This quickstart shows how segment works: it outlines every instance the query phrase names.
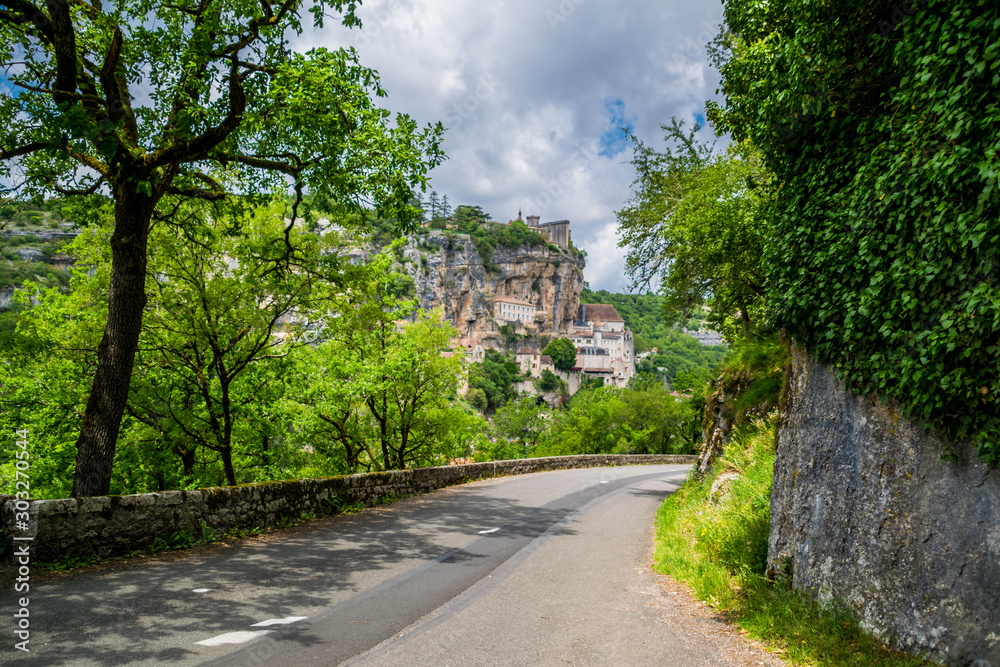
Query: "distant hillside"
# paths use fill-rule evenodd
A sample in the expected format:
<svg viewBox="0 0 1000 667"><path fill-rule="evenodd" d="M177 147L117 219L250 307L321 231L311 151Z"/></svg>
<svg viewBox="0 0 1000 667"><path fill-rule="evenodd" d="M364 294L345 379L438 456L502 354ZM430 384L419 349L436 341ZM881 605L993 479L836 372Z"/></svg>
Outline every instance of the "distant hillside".
<svg viewBox="0 0 1000 667"><path fill-rule="evenodd" d="M671 383L678 372L707 371L714 367L728 350L722 346L704 346L693 337L665 324L661 317L662 297L651 294L618 294L601 290L596 292L584 287L581 296L581 303L608 303L613 305L625 321L626 326L634 332L637 353L657 348L657 354L649 358L650 365L640 361L638 370L648 370L650 366L664 369L663 374ZM685 323L688 329L698 329L701 325L701 318L694 318Z"/></svg>

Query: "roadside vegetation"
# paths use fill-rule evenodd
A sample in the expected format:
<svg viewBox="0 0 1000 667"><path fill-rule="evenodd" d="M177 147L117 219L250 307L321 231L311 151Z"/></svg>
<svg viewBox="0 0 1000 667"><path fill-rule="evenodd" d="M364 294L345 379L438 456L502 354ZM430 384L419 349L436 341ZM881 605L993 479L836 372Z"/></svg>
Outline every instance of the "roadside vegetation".
<svg viewBox="0 0 1000 667"><path fill-rule="evenodd" d="M791 664L864 667L875 665L913 666L933 664L887 647L879 640L866 634L852 615L838 601L823 604L791 587L791 581L780 576L771 581L766 576L772 483L783 360L783 352L773 337L739 345L723 362L723 379L716 387L730 390L726 403L730 407L729 420L736 424L724 451L702 478L693 476L661 506L656 519L655 568L689 585L697 598L712 606L742 628L749 637L761 641Z"/></svg>
<svg viewBox="0 0 1000 667"><path fill-rule="evenodd" d="M855 617L835 602L826 606L791 587L790 580L769 581L764 575L767 553L770 514L769 509L774 452L775 418L773 414L740 430L729 444L724 455L702 481L693 478L665 501L656 518L656 568L691 586L696 597L712 606L742 628L750 638L761 641L791 664L869 667L877 665L914 667L934 664L887 647L881 641L864 633ZM737 474L721 499L712 500L709 491L722 474Z"/></svg>

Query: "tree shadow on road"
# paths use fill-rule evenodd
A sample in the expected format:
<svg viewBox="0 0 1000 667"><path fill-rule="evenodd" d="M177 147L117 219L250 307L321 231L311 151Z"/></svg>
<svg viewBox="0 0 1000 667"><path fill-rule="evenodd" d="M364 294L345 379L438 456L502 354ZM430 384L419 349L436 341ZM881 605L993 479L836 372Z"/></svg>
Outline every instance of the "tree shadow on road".
<svg viewBox="0 0 1000 667"><path fill-rule="evenodd" d="M459 494L450 489L398 501L390 506L318 520L282 535L278 533L223 549L213 549L164 562L130 567L123 571L83 572L32 586L31 609L32 645L30 664L167 665L200 661L225 653L230 649L197 647L194 642L230 632L251 630L250 626L268 619L311 614L347 599L385 579L438 558L480 539L535 537L565 517L565 511L535 507L489 494L489 488L465 487ZM450 556L453 563L478 557L461 551ZM478 531L499 527L496 533L482 537ZM163 647L171 639L184 641L182 646Z"/></svg>

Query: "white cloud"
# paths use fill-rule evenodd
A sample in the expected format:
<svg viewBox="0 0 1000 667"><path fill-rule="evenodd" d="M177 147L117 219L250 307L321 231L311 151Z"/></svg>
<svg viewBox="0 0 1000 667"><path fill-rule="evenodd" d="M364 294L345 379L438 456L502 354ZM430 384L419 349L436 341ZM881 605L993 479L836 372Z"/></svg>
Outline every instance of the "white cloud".
<svg viewBox="0 0 1000 667"><path fill-rule="evenodd" d="M516 216L519 207L546 220L571 219L574 243L588 251L586 278L595 289L625 290L624 251L618 248L614 214L627 200L633 175L626 152L610 158L600 155L600 137L609 130L608 100L622 100L624 113L641 139L654 142L662 136L658 126L674 115L690 121L703 112L704 100L714 98L718 81L704 51L722 17L719 0L697 2L625 0L612 3L593 0L511 0L488 2L470 0L366 0L359 13L365 28L351 31L331 27L298 40L296 47L354 45L364 64L378 71L390 96L384 103L425 123L441 121L449 128L444 147L450 159L433 173L433 188L453 204L478 204L499 220Z"/></svg>

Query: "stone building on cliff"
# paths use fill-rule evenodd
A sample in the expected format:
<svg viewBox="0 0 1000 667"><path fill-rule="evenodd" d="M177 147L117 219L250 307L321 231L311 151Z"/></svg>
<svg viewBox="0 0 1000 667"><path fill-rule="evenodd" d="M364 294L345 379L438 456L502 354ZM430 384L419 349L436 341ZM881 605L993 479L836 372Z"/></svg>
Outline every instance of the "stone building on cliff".
<svg viewBox="0 0 1000 667"><path fill-rule="evenodd" d="M580 304L578 308L578 317L574 322L569 338L577 347L578 354L576 366L583 373L605 379L605 383L625 387L635 375L635 359L634 342L632 332L625 328L625 323L612 304Z"/></svg>
<svg viewBox="0 0 1000 667"><path fill-rule="evenodd" d="M543 223L540 222L540 216L533 215L527 217L526 221L529 228L536 231L541 234L550 242L564 249L569 249L571 243L570 224L570 220L562 220Z"/></svg>

